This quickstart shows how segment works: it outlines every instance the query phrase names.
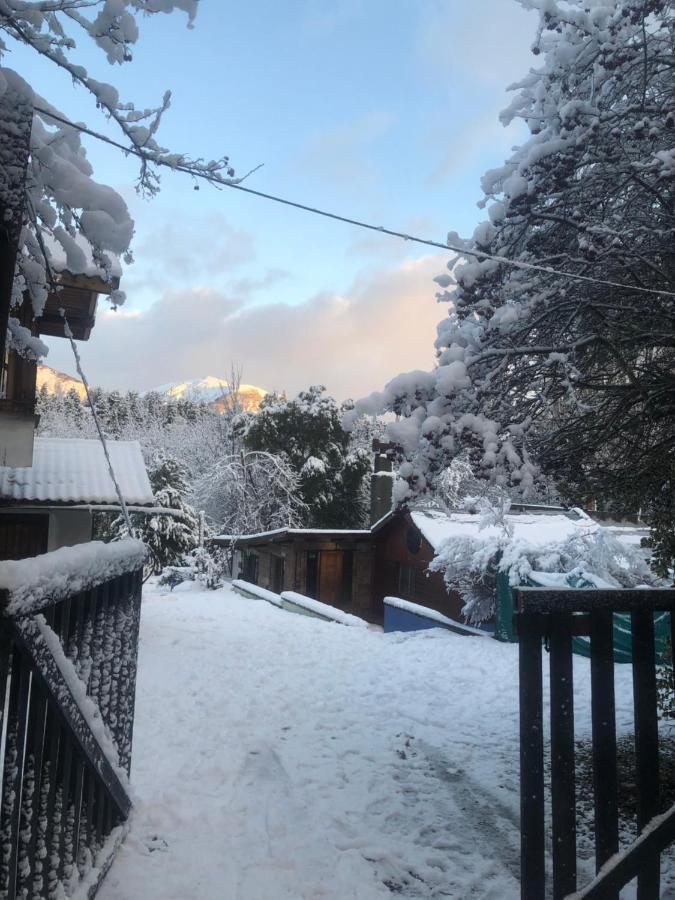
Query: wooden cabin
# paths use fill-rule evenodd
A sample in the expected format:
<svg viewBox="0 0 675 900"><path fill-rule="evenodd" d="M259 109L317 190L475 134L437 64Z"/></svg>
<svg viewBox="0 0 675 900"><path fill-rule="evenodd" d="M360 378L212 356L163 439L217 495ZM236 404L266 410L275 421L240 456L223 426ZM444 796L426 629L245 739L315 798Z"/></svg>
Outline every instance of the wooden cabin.
<svg viewBox="0 0 675 900"><path fill-rule="evenodd" d="M277 593L288 590L316 599L376 623L383 622L384 596L398 596L431 608L457 620L461 618L461 601L458 594L448 592L440 574L427 572L435 553L434 547L424 536L408 511L396 511L382 518L371 530L284 529L242 537L224 536L213 539L214 544L233 548L235 552L234 576Z"/></svg>
<svg viewBox="0 0 675 900"><path fill-rule="evenodd" d="M274 531L241 537L223 536L213 540L214 544L235 548L234 576L275 592L294 591L363 617L370 618L372 569L371 534L369 530L279 529Z"/></svg>
<svg viewBox="0 0 675 900"><path fill-rule="evenodd" d="M437 612L456 622L463 623L463 601L458 590L447 586L441 573L429 571L429 566L444 541L471 536L477 538L488 533L481 529L481 515L465 511L446 512L436 509L398 509L382 517L368 530L357 531L286 529L242 537L226 536L214 539L214 543L236 549L235 576L277 593L292 590L327 603L376 623L384 621L384 597L399 598ZM576 510L513 503L507 518L516 538L535 546L584 532L593 521ZM485 590L491 593L495 588L486 585Z"/></svg>

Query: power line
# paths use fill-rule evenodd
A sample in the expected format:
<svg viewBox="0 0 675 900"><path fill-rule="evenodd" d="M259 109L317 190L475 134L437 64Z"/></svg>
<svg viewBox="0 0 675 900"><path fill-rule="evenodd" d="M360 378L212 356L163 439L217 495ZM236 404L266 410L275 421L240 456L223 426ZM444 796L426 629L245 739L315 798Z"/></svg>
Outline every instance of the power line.
<svg viewBox="0 0 675 900"><path fill-rule="evenodd" d="M584 282L636 292L675 298L675 292L671 291L626 284L562 270L541 264L516 260L483 251L463 248L447 243L431 240L345 216L245 186L241 183L260 166L238 179L230 179L192 167L187 163L170 162L136 147L128 147L100 133L79 124L74 123L54 113L35 106L35 111L114 147L127 155L131 154L150 164L161 166L204 180L218 187L226 187L300 210L312 214L411 242L454 252L462 256L472 256L482 260L490 260L524 270L536 271Z"/></svg>

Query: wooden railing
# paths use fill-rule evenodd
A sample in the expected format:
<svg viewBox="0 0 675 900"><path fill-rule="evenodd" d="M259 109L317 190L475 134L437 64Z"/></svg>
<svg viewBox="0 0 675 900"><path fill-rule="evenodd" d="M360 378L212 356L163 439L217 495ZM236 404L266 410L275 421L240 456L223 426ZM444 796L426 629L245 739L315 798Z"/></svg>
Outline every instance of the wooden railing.
<svg viewBox="0 0 675 900"><path fill-rule="evenodd" d="M22 604L20 613L12 612L11 595L0 590L0 697L6 736L2 761L0 821L0 899L69 897L77 887L92 898L121 841L131 805L126 784L130 769L142 574L141 570L123 573L82 592L55 600L44 598Z"/></svg>
<svg viewBox="0 0 675 900"><path fill-rule="evenodd" d="M654 629L654 612L670 611L672 635L675 639L675 590L552 590L524 588L514 590L515 609L514 622L519 641L521 792L521 897L525 900L544 900L546 893L546 861L544 739L542 644L547 641L550 659L550 757L551 851L554 900L572 895L576 898L618 898L620 889L637 877L639 900L658 900L660 893L660 855L675 839L675 807L659 817L659 750ZM572 635L590 635L591 654L591 704L595 857L597 877L577 893L577 826L572 645ZM632 638L636 792L638 839L630 847L620 848L613 644L613 613L630 613Z"/></svg>

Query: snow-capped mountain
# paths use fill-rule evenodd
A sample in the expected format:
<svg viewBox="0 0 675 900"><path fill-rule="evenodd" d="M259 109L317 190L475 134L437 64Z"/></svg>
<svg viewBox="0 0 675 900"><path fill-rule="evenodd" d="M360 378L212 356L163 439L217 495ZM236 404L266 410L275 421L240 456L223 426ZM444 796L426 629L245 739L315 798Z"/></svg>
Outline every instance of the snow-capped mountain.
<svg viewBox="0 0 675 900"><path fill-rule="evenodd" d="M76 391L80 399L84 399L86 395L84 385L80 379L54 369L46 365L38 365L36 386L38 391L44 384L50 394L65 394L72 389Z"/></svg>
<svg viewBox="0 0 675 900"><path fill-rule="evenodd" d="M207 375L205 378L165 384L154 389L154 391L168 398L178 399L183 398L210 404L222 411L229 405L230 386L227 380ZM243 409L247 411L257 411L261 401L267 392L263 389L254 385L241 384L237 392L237 398Z"/></svg>

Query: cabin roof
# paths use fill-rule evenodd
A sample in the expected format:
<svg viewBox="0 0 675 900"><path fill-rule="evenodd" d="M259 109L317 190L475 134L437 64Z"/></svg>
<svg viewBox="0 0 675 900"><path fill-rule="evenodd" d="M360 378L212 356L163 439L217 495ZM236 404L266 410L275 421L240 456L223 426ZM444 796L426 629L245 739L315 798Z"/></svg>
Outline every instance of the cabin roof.
<svg viewBox="0 0 675 900"><path fill-rule="evenodd" d="M601 531L608 532L621 541L627 543L639 544L647 530L634 525L607 525L596 521L582 510L577 508L565 508L526 506L519 508L514 505L505 518L507 524L512 530L513 543L522 542L535 547L554 542L564 541L573 536ZM459 537L475 537L488 538L501 532L497 526L480 527L481 519L480 514L463 511L444 512L439 510L410 510L409 517L435 552L447 540Z"/></svg>
<svg viewBox="0 0 675 900"><path fill-rule="evenodd" d="M245 543L249 545L281 542L297 538L318 538L329 539L334 537L340 539L352 537L357 538L368 538L371 533L370 529L353 530L347 529L322 529L300 528L281 528L268 531L245 535L236 535L224 534L216 536L212 539L215 544L235 542L240 545Z"/></svg>
<svg viewBox="0 0 675 900"><path fill-rule="evenodd" d="M35 438L32 467L0 467L0 501L22 502L26 501L65 504L83 503L102 504L118 504L118 499L101 443L97 440L83 439ZM138 441L106 441L108 451L122 495L127 503L142 506L154 506L155 501L143 460L141 449Z"/></svg>

